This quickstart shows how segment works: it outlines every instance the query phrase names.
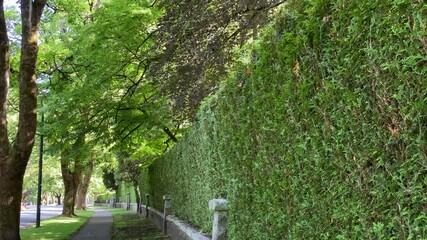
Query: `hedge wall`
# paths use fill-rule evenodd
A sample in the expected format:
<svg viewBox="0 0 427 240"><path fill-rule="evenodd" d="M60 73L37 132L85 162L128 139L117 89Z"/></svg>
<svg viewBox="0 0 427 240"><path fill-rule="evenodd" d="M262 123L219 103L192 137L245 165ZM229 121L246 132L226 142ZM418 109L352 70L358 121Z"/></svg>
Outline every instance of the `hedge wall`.
<svg viewBox="0 0 427 240"><path fill-rule="evenodd" d="M123 182L121 182L118 186L118 188L115 195L116 200L119 204L119 202L124 203L126 202L127 194L128 193L130 193L130 199L131 203L136 203L136 199L135 188L130 184Z"/></svg>
<svg viewBox="0 0 427 240"><path fill-rule="evenodd" d="M365 1L311 0L290 2L277 14L274 24L264 31L264 37L243 52L219 93L207 100L198 114L198 120L179 144L152 165L145 174L145 191L154 196L156 208L162 209L161 195L168 193L173 197L174 213L208 232L211 227L211 215L206 206L211 198L226 197L230 203L229 239L427 239L427 38L426 34L427 6L423 0L369 0Z"/></svg>
<svg viewBox="0 0 427 240"><path fill-rule="evenodd" d="M97 202L104 203L107 201L109 201L113 196L114 198L114 194L112 193L104 193L106 194L101 194L97 196L95 201Z"/></svg>

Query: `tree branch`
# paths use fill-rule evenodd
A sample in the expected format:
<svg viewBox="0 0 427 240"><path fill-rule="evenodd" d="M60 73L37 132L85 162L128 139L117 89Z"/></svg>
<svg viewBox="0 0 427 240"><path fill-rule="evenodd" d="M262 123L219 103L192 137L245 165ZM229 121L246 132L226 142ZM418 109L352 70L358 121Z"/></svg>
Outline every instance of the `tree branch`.
<svg viewBox="0 0 427 240"><path fill-rule="evenodd" d="M121 141L122 141L129 137L131 134L142 126L142 124L139 124L129 132L126 136L121 139Z"/></svg>
<svg viewBox="0 0 427 240"><path fill-rule="evenodd" d="M170 140L172 140L174 142L178 142L178 140L175 136L170 130L168 127L165 126L161 129L169 136Z"/></svg>

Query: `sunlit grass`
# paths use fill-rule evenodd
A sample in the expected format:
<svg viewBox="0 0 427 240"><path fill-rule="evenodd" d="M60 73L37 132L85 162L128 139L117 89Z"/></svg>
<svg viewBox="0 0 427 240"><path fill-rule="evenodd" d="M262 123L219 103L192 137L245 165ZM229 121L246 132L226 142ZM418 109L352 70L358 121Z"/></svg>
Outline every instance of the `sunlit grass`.
<svg viewBox="0 0 427 240"><path fill-rule="evenodd" d="M114 215L112 216L116 215L131 214L135 214L135 212L134 211L130 211L122 208L108 208L108 210Z"/></svg>
<svg viewBox="0 0 427 240"><path fill-rule="evenodd" d="M113 209L108 209L112 212L114 221L114 229L116 229L127 225L128 223L127 221L123 219L123 216L126 215L134 215L137 213L133 211L129 211L121 208L115 208ZM117 239L117 238L118 237L114 238ZM116 235L115 233L114 235Z"/></svg>
<svg viewBox="0 0 427 240"><path fill-rule="evenodd" d="M33 227L21 230L21 239L24 240L67 240L83 226L95 212L92 210L85 211L75 210L78 217L72 218L65 217L61 216L55 217L41 222L41 227L37 228Z"/></svg>
<svg viewBox="0 0 427 240"><path fill-rule="evenodd" d="M163 240L170 239L169 237L162 234L161 230L157 229L153 224L142 215L137 213L133 211L128 211L124 209L118 208L113 209L109 209L113 214L114 219L113 230L113 234L112 239L115 240L130 239Z"/></svg>

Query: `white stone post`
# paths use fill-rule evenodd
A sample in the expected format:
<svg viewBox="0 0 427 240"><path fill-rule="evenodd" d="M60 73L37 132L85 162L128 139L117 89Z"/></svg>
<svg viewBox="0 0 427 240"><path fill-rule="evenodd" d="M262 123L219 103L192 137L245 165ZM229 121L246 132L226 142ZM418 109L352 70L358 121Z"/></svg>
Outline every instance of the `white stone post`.
<svg viewBox="0 0 427 240"><path fill-rule="evenodd" d="M224 240L228 239L227 234L227 226L228 218L227 214L228 210L227 204L227 200L223 199L214 199L210 201L209 202L209 209L214 211L214 216L212 232L212 240Z"/></svg>
<svg viewBox="0 0 427 240"><path fill-rule="evenodd" d="M166 234L167 234L167 216L171 214L171 197L169 195L165 195L163 196L164 204L164 211L163 228L163 233Z"/></svg>

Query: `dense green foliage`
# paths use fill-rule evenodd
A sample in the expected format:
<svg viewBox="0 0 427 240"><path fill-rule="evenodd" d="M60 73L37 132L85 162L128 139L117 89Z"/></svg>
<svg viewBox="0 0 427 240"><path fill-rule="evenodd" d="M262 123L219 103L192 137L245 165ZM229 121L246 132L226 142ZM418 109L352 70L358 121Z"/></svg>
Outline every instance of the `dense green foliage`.
<svg viewBox="0 0 427 240"><path fill-rule="evenodd" d="M162 83L160 91L172 101L176 120L193 119L200 103L204 98L217 90L221 80L227 72L232 61L233 51L237 46L241 46L249 39L258 34L258 29L266 25L269 21L269 17L275 8L286 2L286 0L251 0L237 1L211 0L207 1L193 0L172 1L168 0L154 1L166 11L158 21L158 29L154 34L156 42L153 51L158 53L151 69L150 77Z"/></svg>
<svg viewBox="0 0 427 240"><path fill-rule="evenodd" d="M118 186L115 197L116 197L116 202L119 203L126 203L127 193L130 193L130 199L132 203L134 203L136 202L135 189L131 184L123 182L119 185Z"/></svg>
<svg viewBox="0 0 427 240"><path fill-rule="evenodd" d="M114 193L104 193L106 194L101 194L97 196L95 201L98 202L102 203L106 203L106 202L111 200L115 195Z"/></svg>
<svg viewBox="0 0 427 240"><path fill-rule="evenodd" d="M154 197L155 206L161 209L163 193L172 195L174 213L209 232L211 225L207 204L211 198L226 197L230 204L230 239L422 239L427 237L427 85L427 43L426 30L427 8L423 1L389 0L356 1L310 0L290 2L277 16L275 23L265 31L263 38L252 45L246 53L239 57L240 61L218 94L206 101L199 113L197 121L179 144L152 165L142 177L147 182L144 189Z"/></svg>

